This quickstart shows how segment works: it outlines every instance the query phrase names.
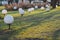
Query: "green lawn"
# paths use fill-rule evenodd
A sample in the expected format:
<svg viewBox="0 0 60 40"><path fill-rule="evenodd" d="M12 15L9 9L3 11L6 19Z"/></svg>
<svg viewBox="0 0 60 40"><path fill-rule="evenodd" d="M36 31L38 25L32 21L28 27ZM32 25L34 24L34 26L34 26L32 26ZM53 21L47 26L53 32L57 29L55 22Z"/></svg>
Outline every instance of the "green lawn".
<svg viewBox="0 0 60 40"><path fill-rule="evenodd" d="M47 12L44 10L42 10L38 9L30 13L26 11L25 10L25 14L21 19L20 13L19 15L18 11L8 11L8 14L12 15L14 18L15 19L13 24L11 26L11 30L8 30L8 25L6 25L3 21L3 19L0 19L0 40L21 40L19 39L24 40L26 38L37 38L45 40L60 40L60 7L59 7L55 9L48 12ZM1 10L0 12L0 17L4 16L1 14Z"/></svg>

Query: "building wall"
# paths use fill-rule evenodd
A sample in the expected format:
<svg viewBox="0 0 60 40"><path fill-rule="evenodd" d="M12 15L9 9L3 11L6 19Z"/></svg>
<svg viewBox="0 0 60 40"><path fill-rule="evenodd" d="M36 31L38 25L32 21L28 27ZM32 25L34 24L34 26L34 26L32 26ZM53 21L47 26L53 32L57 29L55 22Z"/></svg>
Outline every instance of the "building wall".
<svg viewBox="0 0 60 40"><path fill-rule="evenodd" d="M0 5L2 5L3 3L6 4L4 3L8 4L8 1L6 0L0 0ZM1 2L4 1L6 2Z"/></svg>
<svg viewBox="0 0 60 40"><path fill-rule="evenodd" d="M51 2L51 0L46 0L49 2Z"/></svg>

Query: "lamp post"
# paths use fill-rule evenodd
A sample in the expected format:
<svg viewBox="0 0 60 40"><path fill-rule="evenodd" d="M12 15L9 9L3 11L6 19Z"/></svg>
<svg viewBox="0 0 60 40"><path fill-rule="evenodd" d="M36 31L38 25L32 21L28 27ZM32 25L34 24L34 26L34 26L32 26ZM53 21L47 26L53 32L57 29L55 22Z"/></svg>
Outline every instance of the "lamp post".
<svg viewBox="0 0 60 40"><path fill-rule="evenodd" d="M2 13L4 16L7 14L7 10L5 9L4 10L3 8Z"/></svg>
<svg viewBox="0 0 60 40"><path fill-rule="evenodd" d="M8 24L9 28L7 29L12 29L10 27L14 20L13 16L9 15L6 15L4 18L4 23Z"/></svg>

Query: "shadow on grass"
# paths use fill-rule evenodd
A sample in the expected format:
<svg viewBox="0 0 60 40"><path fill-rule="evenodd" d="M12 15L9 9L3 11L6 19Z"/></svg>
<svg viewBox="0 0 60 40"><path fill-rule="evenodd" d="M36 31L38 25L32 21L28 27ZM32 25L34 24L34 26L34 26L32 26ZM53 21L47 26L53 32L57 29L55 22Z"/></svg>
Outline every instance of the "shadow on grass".
<svg viewBox="0 0 60 40"><path fill-rule="evenodd" d="M18 20L22 19L20 20L27 23L28 21L30 23L31 21L31 24L20 28L17 30L6 30L0 31L0 40L9 40L9 38L14 36L15 35L16 35L21 32L27 29L28 28L33 27L39 25L40 25L40 22L41 24L43 20L45 23L45 20L49 20L55 15L60 13L55 13L44 15L46 14L40 13L39 14L31 15L24 17L22 18L24 19L20 18L21 19L16 18L15 20L19 19ZM16 21L15 25L16 24L21 21L16 22L18 21ZM44 13L46 13L45 11ZM18 26L18 25L17 24L17 26Z"/></svg>
<svg viewBox="0 0 60 40"><path fill-rule="evenodd" d="M55 31L52 38L54 39L52 40L60 40L60 30L56 30L58 31Z"/></svg>

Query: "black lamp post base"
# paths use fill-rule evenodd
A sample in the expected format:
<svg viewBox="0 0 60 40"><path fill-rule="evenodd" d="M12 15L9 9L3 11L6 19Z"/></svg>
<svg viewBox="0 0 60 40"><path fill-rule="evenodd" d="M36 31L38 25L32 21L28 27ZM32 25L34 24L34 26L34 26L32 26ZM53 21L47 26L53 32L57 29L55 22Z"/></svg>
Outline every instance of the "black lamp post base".
<svg viewBox="0 0 60 40"><path fill-rule="evenodd" d="M9 28L8 28L10 31L11 27L10 29L11 25L12 24L8 24Z"/></svg>
<svg viewBox="0 0 60 40"><path fill-rule="evenodd" d="M22 18L24 14L21 14L21 16Z"/></svg>

